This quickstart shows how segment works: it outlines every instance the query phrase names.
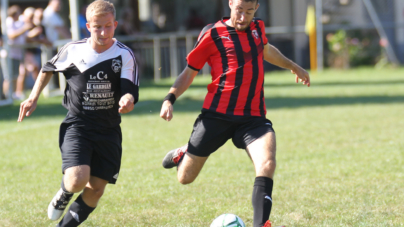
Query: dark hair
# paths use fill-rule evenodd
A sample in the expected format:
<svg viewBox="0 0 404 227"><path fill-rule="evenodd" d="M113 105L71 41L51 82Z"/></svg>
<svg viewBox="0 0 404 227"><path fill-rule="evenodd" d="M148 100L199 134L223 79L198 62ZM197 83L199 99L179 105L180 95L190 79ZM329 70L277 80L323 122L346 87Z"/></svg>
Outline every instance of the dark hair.
<svg viewBox="0 0 404 227"><path fill-rule="evenodd" d="M258 3L258 0L244 0L242 1L249 2L254 2Z"/></svg>
<svg viewBox="0 0 404 227"><path fill-rule="evenodd" d="M9 7L7 12L8 14L8 16L12 17L17 16L21 14L21 9L20 7L16 5L13 5Z"/></svg>

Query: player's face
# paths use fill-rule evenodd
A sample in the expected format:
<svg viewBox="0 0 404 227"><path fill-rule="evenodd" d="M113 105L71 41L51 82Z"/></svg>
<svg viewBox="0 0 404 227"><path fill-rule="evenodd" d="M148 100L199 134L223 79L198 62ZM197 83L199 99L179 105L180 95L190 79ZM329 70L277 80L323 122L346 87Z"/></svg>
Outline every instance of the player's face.
<svg viewBox="0 0 404 227"><path fill-rule="evenodd" d="M254 15L259 6L259 5L256 1L254 2L250 1L248 2L241 0L229 0L229 4L231 11L231 18L230 18L232 26L237 30L242 31L246 30L249 26L251 22L254 17Z"/></svg>
<svg viewBox="0 0 404 227"><path fill-rule="evenodd" d="M91 35L91 40L98 46L102 47L103 46L107 46L109 49L109 46L113 44L113 39L115 30L118 24L118 23L115 19L112 13L106 13L108 14L96 15L92 16L91 20L86 24L89 31L90 31Z"/></svg>

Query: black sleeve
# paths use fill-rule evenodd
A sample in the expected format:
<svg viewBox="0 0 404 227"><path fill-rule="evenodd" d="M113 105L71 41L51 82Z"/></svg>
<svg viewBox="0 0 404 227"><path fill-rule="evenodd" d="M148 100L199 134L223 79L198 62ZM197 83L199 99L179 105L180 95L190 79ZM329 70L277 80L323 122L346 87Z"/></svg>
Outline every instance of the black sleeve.
<svg viewBox="0 0 404 227"><path fill-rule="evenodd" d="M46 62L43 66L42 68L42 72L54 72L56 69L56 67L51 63L50 62Z"/></svg>
<svg viewBox="0 0 404 227"><path fill-rule="evenodd" d="M130 94L134 97L134 104L136 104L138 102L139 98L139 86L134 84L134 83L129 80L125 78L121 78L121 96L125 96L124 95L129 93Z"/></svg>

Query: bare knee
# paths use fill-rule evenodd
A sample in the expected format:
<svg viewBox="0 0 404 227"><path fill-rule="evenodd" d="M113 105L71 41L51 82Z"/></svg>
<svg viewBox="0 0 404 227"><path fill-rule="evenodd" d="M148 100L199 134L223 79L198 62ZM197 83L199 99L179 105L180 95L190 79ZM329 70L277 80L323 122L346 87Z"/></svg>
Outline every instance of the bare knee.
<svg viewBox="0 0 404 227"><path fill-rule="evenodd" d="M87 196L92 198L92 200L96 200L98 201L102 196L104 193L104 189L106 188L102 187L98 188L86 187L85 190L86 197Z"/></svg>
<svg viewBox="0 0 404 227"><path fill-rule="evenodd" d="M88 181L88 179L86 178L73 177L69 178L65 177L64 180L64 185L67 191L75 193L79 192L84 189Z"/></svg>
<svg viewBox="0 0 404 227"><path fill-rule="evenodd" d="M76 167L72 167L65 170L64 180L63 180L65 188L69 191L75 193L79 192L84 189L84 188L89 181L90 177L90 170L88 166L78 166Z"/></svg>
<svg viewBox="0 0 404 227"><path fill-rule="evenodd" d="M275 172L276 166L276 161L275 159L271 159L263 162L259 165L256 166L256 175L259 176L265 176L271 178L273 178Z"/></svg>

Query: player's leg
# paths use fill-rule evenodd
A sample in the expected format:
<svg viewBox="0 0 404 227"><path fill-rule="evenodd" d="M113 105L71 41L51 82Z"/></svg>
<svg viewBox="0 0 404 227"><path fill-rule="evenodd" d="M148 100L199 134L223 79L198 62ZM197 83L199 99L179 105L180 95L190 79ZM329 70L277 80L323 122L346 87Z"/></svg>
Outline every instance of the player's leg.
<svg viewBox="0 0 404 227"><path fill-rule="evenodd" d="M90 170L92 148L86 137L88 136L83 128L74 127L70 124L62 123L60 127L59 144L62 156L62 171L64 175L62 179L61 187L48 206L48 217L52 220L57 220L60 218L72 197L74 193L79 192L84 188L89 181L91 173Z"/></svg>
<svg viewBox="0 0 404 227"><path fill-rule="evenodd" d="M253 190L252 201L254 212L253 227L260 227L270 225L269 218L272 205L272 197L273 178L276 162L275 158L276 150L275 132L272 127L272 123L267 119L263 118L252 117L250 118L242 119L238 128L233 137L233 143L239 148L246 149L247 153L250 157L255 167L256 176Z"/></svg>
<svg viewBox="0 0 404 227"><path fill-rule="evenodd" d="M61 187L57 193L53 198L48 207L48 217L52 220L56 220L60 218L68 204L73 196L73 194L82 191L86 185L89 181L90 177L90 167L87 165L78 165L80 166L75 166L67 168L64 175L62 179Z"/></svg>
<svg viewBox="0 0 404 227"><path fill-rule="evenodd" d="M89 181L90 177L90 166L86 165L80 165L78 166L70 167L65 170L65 173L63 178L62 185L66 191L68 191L72 193L76 193L82 191Z"/></svg>
<svg viewBox="0 0 404 227"><path fill-rule="evenodd" d="M89 181L85 187L81 195L79 195L75 201L71 205L63 218L57 226L60 227L75 227L79 225L85 221L93 210L95 209L100 199L104 192L105 188L109 181L93 176L91 176Z"/></svg>
<svg viewBox="0 0 404 227"><path fill-rule="evenodd" d="M181 162L178 167L177 176L178 181L182 184L188 184L193 182L199 174L208 157L201 157L191 154L188 151L184 156L182 161Z"/></svg>
<svg viewBox="0 0 404 227"><path fill-rule="evenodd" d="M235 128L231 121L220 119L221 115L210 113L203 113L196 119L190 139L187 145L171 151L167 153L167 154L163 160L163 167L167 168L171 168L178 165L177 177L179 182L183 184L188 184L193 182L197 177L210 154L214 152L226 142L232 135Z"/></svg>
<svg viewBox="0 0 404 227"><path fill-rule="evenodd" d="M265 135L259 138L247 146L247 151L253 162L255 168L256 176L255 180L254 185L252 200L254 211L254 227L262 227L269 218L272 206L272 200L273 178L276 166L276 147L275 132L267 132Z"/></svg>

